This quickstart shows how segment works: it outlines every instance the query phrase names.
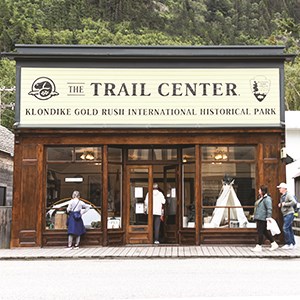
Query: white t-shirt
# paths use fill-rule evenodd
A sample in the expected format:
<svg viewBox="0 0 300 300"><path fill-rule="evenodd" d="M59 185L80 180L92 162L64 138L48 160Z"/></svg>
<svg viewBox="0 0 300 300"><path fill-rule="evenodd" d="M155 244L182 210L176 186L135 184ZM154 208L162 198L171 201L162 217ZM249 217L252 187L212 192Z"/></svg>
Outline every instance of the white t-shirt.
<svg viewBox="0 0 300 300"><path fill-rule="evenodd" d="M159 190L155 189L153 191L153 215L158 215L160 216L162 212L162 204L165 204L166 202L166 200L163 194ZM145 199L145 210L147 214L148 212L148 192Z"/></svg>

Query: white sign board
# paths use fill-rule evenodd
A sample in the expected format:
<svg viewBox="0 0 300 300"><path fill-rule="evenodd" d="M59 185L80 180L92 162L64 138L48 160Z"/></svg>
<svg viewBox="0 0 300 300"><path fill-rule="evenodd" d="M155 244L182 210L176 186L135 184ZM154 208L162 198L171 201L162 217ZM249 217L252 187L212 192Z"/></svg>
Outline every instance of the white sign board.
<svg viewBox="0 0 300 300"><path fill-rule="evenodd" d="M190 69L185 68L181 69L129 69L69 68L32 68L22 67L21 71L19 125L25 127L37 126L42 127L121 127L125 126L134 127L179 127L230 126L234 127L243 126L280 126L280 76L278 68Z"/></svg>

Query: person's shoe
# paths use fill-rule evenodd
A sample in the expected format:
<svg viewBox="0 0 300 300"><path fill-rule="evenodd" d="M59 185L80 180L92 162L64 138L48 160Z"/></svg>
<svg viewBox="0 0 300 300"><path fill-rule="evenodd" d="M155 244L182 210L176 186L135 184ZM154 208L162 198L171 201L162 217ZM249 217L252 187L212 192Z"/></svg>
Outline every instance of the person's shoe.
<svg viewBox="0 0 300 300"><path fill-rule="evenodd" d="M159 242L160 241L156 240L155 239L154 244L159 244Z"/></svg>
<svg viewBox="0 0 300 300"><path fill-rule="evenodd" d="M68 246L64 249L67 250L72 250L74 248L72 246Z"/></svg>
<svg viewBox="0 0 300 300"><path fill-rule="evenodd" d="M278 244L274 241L274 242L271 243L271 246L270 251L273 251L279 248Z"/></svg>
<svg viewBox="0 0 300 300"><path fill-rule="evenodd" d="M295 245L291 244L290 244L288 249L291 250L295 249L297 247Z"/></svg>
<svg viewBox="0 0 300 300"><path fill-rule="evenodd" d="M290 245L287 244L283 246L282 245L281 249L286 250L290 249Z"/></svg>
<svg viewBox="0 0 300 300"><path fill-rule="evenodd" d="M251 249L251 251L256 252L262 252L262 246L257 244L255 247L256 248Z"/></svg>
<svg viewBox="0 0 300 300"><path fill-rule="evenodd" d="M78 250L79 248L78 244L77 246L76 244L74 247L74 250Z"/></svg>

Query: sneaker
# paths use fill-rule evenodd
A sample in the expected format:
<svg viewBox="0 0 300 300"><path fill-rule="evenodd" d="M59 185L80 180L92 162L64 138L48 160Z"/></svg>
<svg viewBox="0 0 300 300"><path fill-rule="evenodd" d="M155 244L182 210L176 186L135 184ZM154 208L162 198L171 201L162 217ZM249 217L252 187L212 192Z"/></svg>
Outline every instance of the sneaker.
<svg viewBox="0 0 300 300"><path fill-rule="evenodd" d="M290 249L290 245L287 244L283 246L282 245L281 249L286 250Z"/></svg>
<svg viewBox="0 0 300 300"><path fill-rule="evenodd" d="M73 248L71 245L70 247L68 246L64 249L67 250L72 250Z"/></svg>
<svg viewBox="0 0 300 300"><path fill-rule="evenodd" d="M260 245L256 245L255 248L251 249L251 251L256 252L262 252L262 246Z"/></svg>
<svg viewBox="0 0 300 300"><path fill-rule="evenodd" d="M79 248L78 244L77 246L76 244L74 247L74 250L78 250Z"/></svg>
<svg viewBox="0 0 300 300"><path fill-rule="evenodd" d="M291 244L290 244L288 249L291 250L295 249L297 247L295 245Z"/></svg>
<svg viewBox="0 0 300 300"><path fill-rule="evenodd" d="M275 242L271 243L270 251L273 251L279 248L278 244L274 241Z"/></svg>
<svg viewBox="0 0 300 300"><path fill-rule="evenodd" d="M159 241L157 240L155 240L154 244L159 244Z"/></svg>

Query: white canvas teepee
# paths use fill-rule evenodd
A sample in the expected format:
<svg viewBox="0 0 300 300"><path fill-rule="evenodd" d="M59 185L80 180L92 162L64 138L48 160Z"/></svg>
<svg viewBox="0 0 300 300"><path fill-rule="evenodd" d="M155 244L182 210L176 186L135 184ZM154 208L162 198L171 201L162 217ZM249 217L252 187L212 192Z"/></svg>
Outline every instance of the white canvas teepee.
<svg viewBox="0 0 300 300"><path fill-rule="evenodd" d="M228 208L222 207L224 206L242 206L237 196L233 187L234 180L229 183L224 182L221 190L219 198L217 199L216 206L221 206L221 207L216 207L213 212L209 227L220 227L220 225L224 223L224 221L230 222L232 220L238 220L238 227L247 227L248 221L245 215L242 207L230 208L230 220L228 218Z"/></svg>

